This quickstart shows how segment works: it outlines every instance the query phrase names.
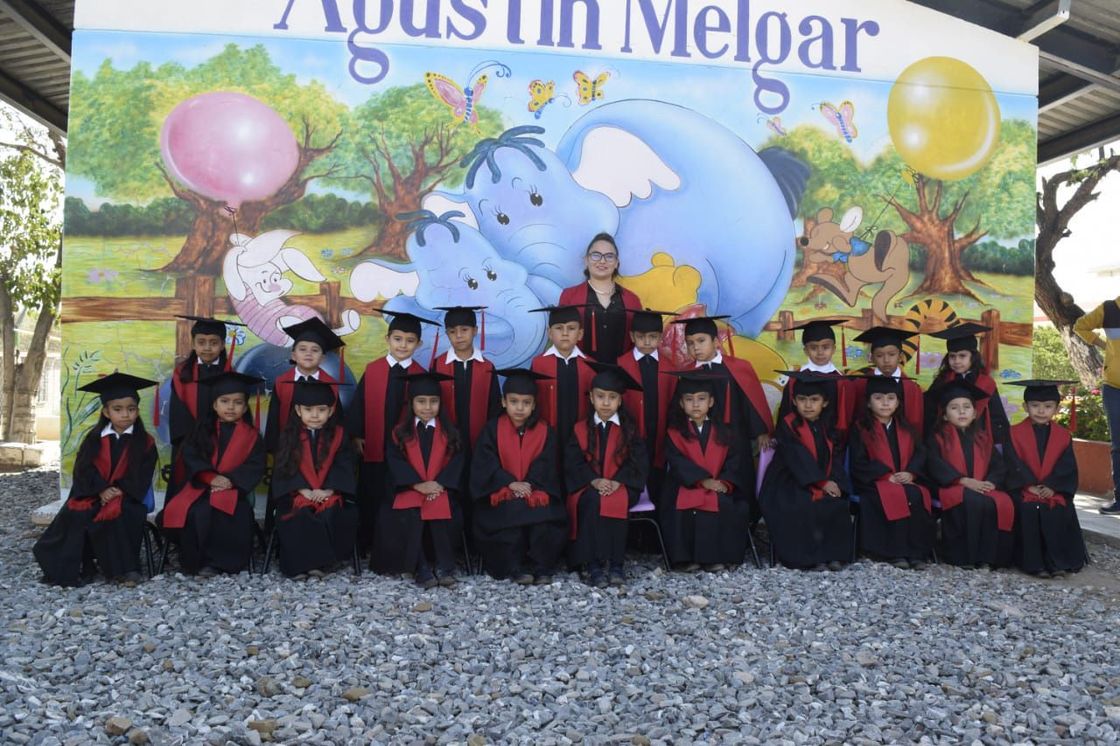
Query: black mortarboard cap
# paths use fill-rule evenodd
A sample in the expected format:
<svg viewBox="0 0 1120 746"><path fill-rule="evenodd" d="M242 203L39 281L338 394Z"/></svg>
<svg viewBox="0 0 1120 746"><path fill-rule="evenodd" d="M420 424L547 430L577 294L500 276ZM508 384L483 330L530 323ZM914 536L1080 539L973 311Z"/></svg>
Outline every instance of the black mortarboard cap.
<svg viewBox="0 0 1120 746"><path fill-rule="evenodd" d="M991 330L991 327L971 322L965 322L928 335L946 341L947 352L954 352L968 350L975 352L979 350L977 335Z"/></svg>
<svg viewBox="0 0 1120 746"><path fill-rule="evenodd" d="M902 387L901 380L897 379L893 376L868 374L869 375L851 375L845 377L849 380L866 382L866 394L869 398L874 393L886 394L893 393L901 397L902 393Z"/></svg>
<svg viewBox="0 0 1120 746"><path fill-rule="evenodd" d="M844 317L823 317L800 322L789 327L792 330L802 330L801 340L802 346L811 342L823 340L836 340L836 335L832 328L833 326L845 323L851 319Z"/></svg>
<svg viewBox="0 0 1120 746"><path fill-rule="evenodd" d="M232 321L221 320L214 318L190 315L178 315L175 317L195 322L193 323L190 333L192 337L199 334L205 334L219 336L224 340L227 333L226 326L247 326L246 324Z"/></svg>
<svg viewBox="0 0 1120 746"><path fill-rule="evenodd" d="M1078 381L1068 380L1029 379L1025 380L1007 382L1011 385L1024 387L1024 401L1061 401L1062 397L1058 386L1080 383Z"/></svg>
<svg viewBox="0 0 1120 746"><path fill-rule="evenodd" d="M683 319L677 319L672 322L674 324L683 324L685 336L689 336L693 334L703 333L708 334L713 337L718 337L718 328L716 322L730 318L730 316L724 315L718 315L716 316L702 316Z"/></svg>
<svg viewBox="0 0 1120 746"><path fill-rule="evenodd" d="M388 326L388 332L399 331L415 334L418 338L422 337L422 324L427 324L438 327L439 323L405 312L394 312L383 308L380 313L390 315L392 318Z"/></svg>
<svg viewBox="0 0 1120 746"><path fill-rule="evenodd" d="M507 394L537 395L537 382L543 380L552 380L552 377L529 369L519 368L496 369L496 374L505 378L502 392L503 396Z"/></svg>
<svg viewBox="0 0 1120 746"><path fill-rule="evenodd" d="M655 332L663 332L664 328L664 323L663 316L674 316L675 312L658 311L647 309L627 309L628 312L632 314L631 327L631 331L640 333Z"/></svg>
<svg viewBox="0 0 1120 746"><path fill-rule="evenodd" d="M115 372L94 380L80 387L79 390L98 394L103 404L116 399L131 398L138 402L140 401L139 390L159 385L157 382L124 373Z"/></svg>
<svg viewBox="0 0 1120 746"><path fill-rule="evenodd" d="M989 397L989 394L968 381L961 379L956 379L945 384L938 389L938 400L939 406L943 408L951 401L958 398L968 398L975 402Z"/></svg>
<svg viewBox="0 0 1120 746"><path fill-rule="evenodd" d="M292 385L293 389L292 403L303 406L332 405L337 402L336 387L352 385L345 383L327 383L314 378L303 378L295 381L286 380L278 382L278 385Z"/></svg>
<svg viewBox="0 0 1120 746"><path fill-rule="evenodd" d="M871 349L887 346L895 346L901 349L906 339L915 336L915 332L887 326L877 326L868 329L855 337L855 341L869 344Z"/></svg>
<svg viewBox="0 0 1120 746"><path fill-rule="evenodd" d="M548 306L530 310L530 312L548 312L548 326L568 323L574 321L582 323L582 319L579 310L586 307L583 305L566 305L564 306Z"/></svg>
<svg viewBox="0 0 1120 746"><path fill-rule="evenodd" d="M819 394L831 400L830 389L826 384L830 383L835 384L837 380L837 376L831 376L812 371L792 371L776 370L774 371L788 377L796 382L795 394L804 395Z"/></svg>
<svg viewBox="0 0 1120 746"><path fill-rule="evenodd" d="M454 377L434 371L427 371L408 375L405 377L409 397L420 396L439 396L442 392L441 383L445 381L451 381Z"/></svg>
<svg viewBox="0 0 1120 746"><path fill-rule="evenodd" d="M251 387L264 382L262 378L233 371L225 371L200 381L200 383L208 387L212 397L215 399L221 396L233 393L242 393L247 396Z"/></svg>
<svg viewBox="0 0 1120 746"><path fill-rule="evenodd" d="M675 376L678 380L675 392L677 396L690 393L707 392L714 395L717 383L726 381L727 376L723 373L706 369L688 369L677 371L666 371L662 374Z"/></svg>
<svg viewBox="0 0 1120 746"><path fill-rule="evenodd" d="M487 310L487 306L453 306L449 307L435 307L435 310L445 311L444 323L444 327L448 329L457 326L479 327L476 312Z"/></svg>
<svg viewBox="0 0 1120 746"><path fill-rule="evenodd" d="M301 322L283 327L283 329L293 341L293 344L303 341L310 341L319 345L324 354L344 346L345 342L318 317L313 317Z"/></svg>
<svg viewBox="0 0 1120 746"><path fill-rule="evenodd" d="M597 388L622 394L628 390L643 391L642 386L624 369L616 365L589 360L585 361L597 372L591 383L591 388Z"/></svg>

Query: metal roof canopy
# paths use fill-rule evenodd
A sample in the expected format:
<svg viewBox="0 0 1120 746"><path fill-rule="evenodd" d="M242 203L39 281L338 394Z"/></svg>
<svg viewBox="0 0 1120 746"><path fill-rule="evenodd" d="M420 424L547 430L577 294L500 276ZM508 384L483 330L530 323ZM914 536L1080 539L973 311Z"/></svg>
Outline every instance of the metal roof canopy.
<svg viewBox="0 0 1120 746"><path fill-rule="evenodd" d="M1043 164L1120 138L1120 2L1116 0L908 0L912 2L1004 34L1031 41L1041 49L1039 77L1038 161ZM0 98L58 133L66 132L69 97L71 46L75 0L0 0Z"/></svg>

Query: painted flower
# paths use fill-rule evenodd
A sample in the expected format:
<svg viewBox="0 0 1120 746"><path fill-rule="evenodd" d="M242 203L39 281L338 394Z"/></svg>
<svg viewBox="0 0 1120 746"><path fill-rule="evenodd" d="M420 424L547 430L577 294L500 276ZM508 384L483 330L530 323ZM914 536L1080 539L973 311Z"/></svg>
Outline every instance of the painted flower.
<svg viewBox="0 0 1120 746"><path fill-rule="evenodd" d="M119 276L119 271L110 269L93 268L87 274L87 280L92 284L98 284L112 282Z"/></svg>
<svg viewBox="0 0 1120 746"><path fill-rule="evenodd" d="M238 327L231 327L231 330L227 333L226 342L227 345L234 341L240 346L244 344L247 338L246 327Z"/></svg>

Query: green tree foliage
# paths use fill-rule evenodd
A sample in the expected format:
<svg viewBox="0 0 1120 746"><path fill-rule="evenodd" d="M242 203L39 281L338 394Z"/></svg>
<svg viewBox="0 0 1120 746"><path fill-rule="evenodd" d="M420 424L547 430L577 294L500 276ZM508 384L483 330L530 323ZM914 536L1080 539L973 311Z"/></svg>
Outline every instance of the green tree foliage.
<svg viewBox="0 0 1120 746"><path fill-rule="evenodd" d="M1055 328L1047 326L1036 326L1034 330L1032 369L1035 378L1054 380L1078 380L1079 376L1071 363L1069 353L1063 343L1061 335ZM1106 415L1099 389L1087 389L1077 386L1077 427L1074 433L1076 437L1092 440L1107 441L1109 437ZM1065 426L1069 427L1072 404L1072 397L1068 395L1070 386L1064 388L1066 395L1056 419Z"/></svg>

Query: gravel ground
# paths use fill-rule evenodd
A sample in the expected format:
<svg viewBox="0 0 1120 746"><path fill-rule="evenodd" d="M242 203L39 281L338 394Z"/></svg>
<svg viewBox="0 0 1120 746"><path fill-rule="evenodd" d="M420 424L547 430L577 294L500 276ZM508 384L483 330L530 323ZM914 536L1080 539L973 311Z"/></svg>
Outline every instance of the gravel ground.
<svg viewBox="0 0 1120 746"><path fill-rule="evenodd" d="M340 572L324 580L288 581L277 574L197 580L170 573L131 589L100 584L69 590L41 586L30 550L36 535L27 512L57 493L57 473L45 470L0 478L0 742L7 744L316 742L321 743L791 743L1027 743L1116 741L1120 724L1120 670L1111 647L1117 639L1120 551L1092 544L1095 564L1074 579L1040 581L1009 571L991 573L938 567L915 573L864 561L838 574L745 568L716 575L664 575L652 560L631 565L631 583L624 590L592 591L570 576L549 586L524 589L482 578L469 578L454 590L421 591L408 582Z"/></svg>

